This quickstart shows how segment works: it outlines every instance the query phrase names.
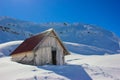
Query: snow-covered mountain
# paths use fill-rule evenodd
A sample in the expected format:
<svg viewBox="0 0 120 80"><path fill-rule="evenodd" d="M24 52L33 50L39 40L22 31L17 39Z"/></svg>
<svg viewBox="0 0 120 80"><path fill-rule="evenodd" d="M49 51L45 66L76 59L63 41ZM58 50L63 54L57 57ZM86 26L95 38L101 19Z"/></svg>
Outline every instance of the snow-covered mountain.
<svg viewBox="0 0 120 80"><path fill-rule="evenodd" d="M115 53L120 52L120 43L119 39L115 34L111 32L95 26L86 24L76 23L68 24L70 23L50 23L38 24L30 22L19 20L13 18L7 17L0 17L0 67L0 80L120 80L120 75L119 77L120 71L120 54L114 54ZM54 28L57 32L60 37L64 42L65 46L70 50L71 55L69 55L65 56L65 60L66 64L62 66L47 65L41 66L34 66L22 64L15 62L11 61L11 57L9 56L8 56L16 47L22 43L24 39L42 31L43 31L49 28ZM100 54L100 55L91 55L89 56L84 54ZM102 57L101 54L106 54L106 55L102 55ZM115 55L108 55L109 54L113 54ZM76 53L71 53L74 52ZM85 55L80 55L83 54Z"/></svg>
<svg viewBox="0 0 120 80"><path fill-rule="evenodd" d="M87 24L77 23L70 23L72 24L66 23L43 23L39 24L27 21L24 21L8 17L0 17L0 43L2 43L15 40L23 40L27 38L28 37L32 36L37 33L39 33L45 30L50 28L54 28L57 32L60 37L63 41L67 42L78 43L77 47L76 49L76 45L72 45L68 43L65 43L65 44L70 51L82 54L111 54L118 53L118 52L120 49L120 48L119 44L120 40L114 33L96 26Z"/></svg>

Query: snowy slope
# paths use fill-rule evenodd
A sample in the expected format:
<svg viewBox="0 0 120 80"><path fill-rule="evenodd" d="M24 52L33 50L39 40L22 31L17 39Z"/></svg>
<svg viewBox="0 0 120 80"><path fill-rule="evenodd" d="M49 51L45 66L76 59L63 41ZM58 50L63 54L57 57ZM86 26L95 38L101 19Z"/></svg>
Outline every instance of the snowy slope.
<svg viewBox="0 0 120 80"><path fill-rule="evenodd" d="M72 54L65 57L66 61L65 59L66 64L62 66L55 66L51 65L37 66L26 65L11 61L11 57L6 57L0 58L0 80L120 80L120 75L119 77L120 71L120 54L110 55L104 55L102 56L98 55L88 56L72 53Z"/></svg>
<svg viewBox="0 0 120 80"><path fill-rule="evenodd" d="M120 71L120 61L119 63L120 57L119 59L120 55L120 54L112 55L107 55L101 56L97 55L89 56L74 54L67 56L66 57L66 61L68 64L81 65L85 70L91 77L93 80L120 80L120 75L119 77Z"/></svg>
<svg viewBox="0 0 120 80"><path fill-rule="evenodd" d="M74 43L68 42L64 42L65 45L68 49L69 50L72 52L80 54L89 55L95 54L96 55L101 55L115 53L112 51L107 49L101 48L100 48L93 46L82 44Z"/></svg>
<svg viewBox="0 0 120 80"><path fill-rule="evenodd" d="M0 43L11 41L19 40L23 40L35 34L43 31L50 28L54 28L57 32L60 37L63 41L75 43L79 44L86 45L87 48L90 48L87 51L88 54L95 54L92 52L95 52L97 54L103 54L107 53L111 54L118 53L118 52L120 49L119 43L120 39L113 33L109 31L93 25L78 23L74 23L68 24L70 23L43 23L39 24L31 22L19 20L13 18L7 17L0 17ZM86 54L86 53L84 46L81 46L81 49L84 49L82 52L82 54ZM70 51L72 49L67 46ZM98 51L97 51L93 48L96 48ZM92 46L91 48L89 47ZM100 50L97 49L102 49ZM76 52L75 50L74 52Z"/></svg>

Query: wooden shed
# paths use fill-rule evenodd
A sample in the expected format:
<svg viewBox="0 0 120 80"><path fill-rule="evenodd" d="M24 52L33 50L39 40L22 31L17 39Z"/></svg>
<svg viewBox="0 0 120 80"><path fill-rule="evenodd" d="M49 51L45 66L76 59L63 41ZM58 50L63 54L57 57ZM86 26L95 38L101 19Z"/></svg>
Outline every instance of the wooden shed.
<svg viewBox="0 0 120 80"><path fill-rule="evenodd" d="M12 56L12 60L20 63L34 65L38 65L36 66L49 64L58 65L63 65L64 63L64 56L69 54L69 53L66 48L65 48L63 44L59 38L56 33L53 29L48 29L50 30L47 30L41 33L31 37L27 39L19 46L10 54Z"/></svg>

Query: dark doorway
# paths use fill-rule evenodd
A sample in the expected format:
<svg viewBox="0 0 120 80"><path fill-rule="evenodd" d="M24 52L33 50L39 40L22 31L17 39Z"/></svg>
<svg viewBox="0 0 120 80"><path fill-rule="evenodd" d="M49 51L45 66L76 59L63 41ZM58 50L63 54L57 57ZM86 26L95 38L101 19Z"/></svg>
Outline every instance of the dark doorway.
<svg viewBox="0 0 120 80"><path fill-rule="evenodd" d="M53 65L56 65L57 64L56 57L56 49L52 49L52 61Z"/></svg>

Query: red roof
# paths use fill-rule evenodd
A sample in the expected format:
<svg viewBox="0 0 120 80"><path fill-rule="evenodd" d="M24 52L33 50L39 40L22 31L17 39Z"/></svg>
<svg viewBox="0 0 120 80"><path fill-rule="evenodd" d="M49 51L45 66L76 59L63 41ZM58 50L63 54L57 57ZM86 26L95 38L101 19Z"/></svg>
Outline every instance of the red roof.
<svg viewBox="0 0 120 80"><path fill-rule="evenodd" d="M11 53L11 55L14 54L20 53L24 52L31 51L36 47L39 42L41 42L41 41L45 36L47 33L48 32L45 32L34 36L27 39L19 46Z"/></svg>

